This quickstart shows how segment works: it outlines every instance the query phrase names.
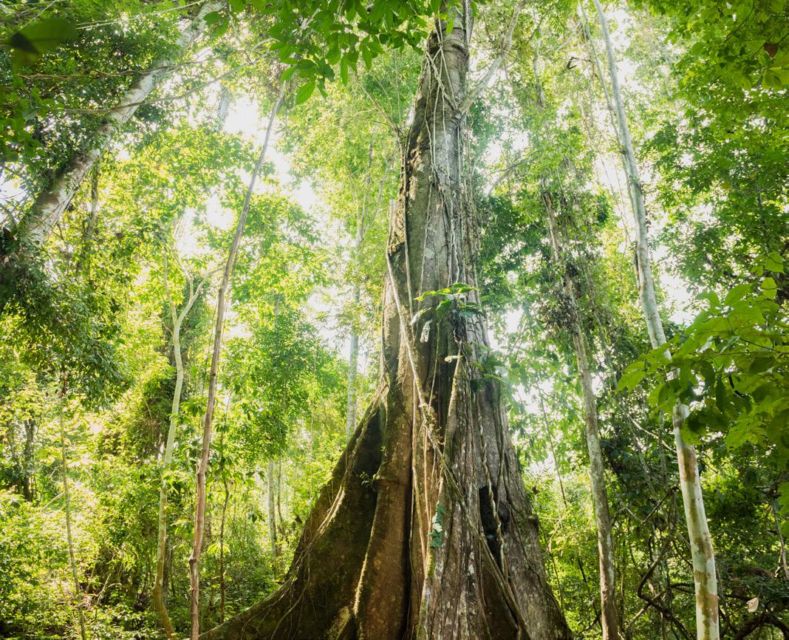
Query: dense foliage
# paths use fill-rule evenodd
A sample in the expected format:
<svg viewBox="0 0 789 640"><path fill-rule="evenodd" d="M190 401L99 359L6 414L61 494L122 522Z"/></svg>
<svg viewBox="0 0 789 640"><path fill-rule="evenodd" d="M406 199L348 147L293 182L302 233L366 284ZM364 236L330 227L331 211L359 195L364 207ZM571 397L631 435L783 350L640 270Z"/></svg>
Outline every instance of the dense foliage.
<svg viewBox="0 0 789 640"><path fill-rule="evenodd" d="M346 413L363 409L379 377L380 315L390 206L396 194L419 69L419 49L434 19L452 16L447 3L432 0L185 3L90 0L49 4L18 0L0 5L0 421L0 638L164 638L152 606L161 484L166 488L167 551L164 590L171 619L180 634L189 630L189 570L197 464L218 284L266 124L280 86L286 94L262 177L253 193L235 270L220 370L202 567L201 627L208 630L270 593L281 583L304 523L347 440ZM539 517L549 579L568 622L579 639L600 637L597 549L584 430L584 402L574 330L587 340L615 547L616 601L626 639L693 638L695 625L694 585L671 427L671 412L686 406L683 435L697 447L702 488L717 559L722 638L789 638L789 418L786 133L789 33L786 5L774 0L699 1L643 0L607 5L646 204L666 345L652 349L641 312L628 195L604 67L602 35L589 2L589 24L567 0L515 6L506 0L481 2L471 44L480 90L470 108L467 168L480 235L481 306L466 303L464 283L435 293L439 312L487 316L495 336L480 375L502 380L523 478ZM97 132L134 83L151 69L167 69L130 119L101 144L101 153L45 241L32 255L17 244L20 224L77 153L97 147ZM172 465L162 466L176 385L176 347L185 373ZM557 261L545 207L555 205L562 256ZM177 35L195 20L200 37L180 47ZM193 298L174 346L174 311L183 308ZM500 63L485 85L485 70Z"/></svg>

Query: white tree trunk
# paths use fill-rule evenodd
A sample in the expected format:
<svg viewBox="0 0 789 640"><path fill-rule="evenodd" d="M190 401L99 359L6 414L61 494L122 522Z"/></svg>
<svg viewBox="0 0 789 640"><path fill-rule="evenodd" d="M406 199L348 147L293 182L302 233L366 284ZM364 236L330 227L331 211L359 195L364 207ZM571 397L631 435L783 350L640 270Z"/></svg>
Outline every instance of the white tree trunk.
<svg viewBox="0 0 789 640"><path fill-rule="evenodd" d="M691 550L696 599L697 640L719 640L719 631L717 583L714 553L703 501L695 448L684 441L681 428L687 415L687 407L679 404L674 408L672 419L680 477L680 482ZM605 44L613 95L613 105L609 105L616 115L617 133L620 141L624 165L628 180L628 187L637 233L635 250L639 283L640 300L651 344L655 348L665 344L666 339L657 303L648 242L648 234L642 188L624 107L618 76L618 72L605 14L598 0L594 0Z"/></svg>
<svg viewBox="0 0 789 640"><path fill-rule="evenodd" d="M170 412L169 423L164 452L162 457L159 499L156 569L152 596L153 606L168 638L175 637L175 630L169 617L164 599L163 585L166 560L167 526L167 506L168 500L167 475L171 467L176 433L180 414L180 404L185 376L181 346L180 335L182 325L199 295L205 280L201 281L196 288L190 285L190 294L181 311L177 312L174 304L169 298L169 289L167 285L166 264L165 265L165 291L167 295L173 327L172 340L176 377Z"/></svg>
<svg viewBox="0 0 789 640"><path fill-rule="evenodd" d="M169 73L174 61L174 57L158 61L147 71L141 75L123 95L118 104L107 113L104 121L94 134L91 144L86 149L76 150L48 187L39 193L29 211L20 221L16 230L17 241L23 246L40 246L45 242L60 219L81 184L99 158L117 130L127 123L152 92ZM194 18L181 32L177 40L176 55L193 43L204 30L206 14L217 9L221 5L207 1Z"/></svg>
<svg viewBox="0 0 789 640"><path fill-rule="evenodd" d="M358 369L359 337L358 330L354 319L351 320L351 328L349 354L349 369L347 387L346 430L347 437L350 438L356 425L357 396L356 391L356 380ZM361 219L357 225L354 245L354 260L358 253L363 240L363 232ZM358 283L354 283L353 290L353 301L354 309L358 308L361 298L360 287Z"/></svg>
<svg viewBox="0 0 789 640"><path fill-rule="evenodd" d="M349 439L356 424L356 379L358 367L359 337L356 329L354 326L351 330L349 354L349 366L347 396L346 427L346 433ZM355 284L353 300L355 304L358 304L360 299L359 287Z"/></svg>
<svg viewBox="0 0 789 640"><path fill-rule="evenodd" d="M209 373L209 381L206 411L204 415L201 453L197 468L196 481L195 513L192 552L189 560L190 576L191 640L199 640L199 565L202 548L205 519L206 501L206 477L209 461L219 365L227 300L230 291L231 279L256 180L263 167L276 115L283 100L285 92L285 84L283 83L270 114L263 145L252 173L225 266L218 294L212 356Z"/></svg>

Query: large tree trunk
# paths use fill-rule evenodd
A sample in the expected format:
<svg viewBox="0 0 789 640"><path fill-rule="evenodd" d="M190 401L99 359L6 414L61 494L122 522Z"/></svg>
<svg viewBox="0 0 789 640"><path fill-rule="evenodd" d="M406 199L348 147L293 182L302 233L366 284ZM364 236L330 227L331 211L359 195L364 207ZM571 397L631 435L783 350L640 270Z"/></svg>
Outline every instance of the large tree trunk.
<svg viewBox="0 0 789 640"><path fill-rule="evenodd" d="M615 567L611 520L605 478L602 452L599 437L597 401L593 388L588 352L588 344L581 319L575 284L566 263L561 232L553 199L546 181L543 196L547 217L553 260L561 278L568 308L568 322L582 390L584 409L585 436L589 458L589 470L598 545L599 577L602 634L603 640L619 640L619 616L616 601Z"/></svg>
<svg viewBox="0 0 789 640"><path fill-rule="evenodd" d="M109 111L93 136L91 144L84 148L75 151L48 186L39 193L29 211L20 221L15 231L17 246L37 248L45 242L60 219L81 184L98 160L118 129L127 123L152 92L172 70L173 58L157 61L148 71L143 73L121 97L118 104ZM176 55L192 44L203 31L205 26L205 16L219 7L219 3L206 2L201 7L192 21L183 30L177 39Z"/></svg>
<svg viewBox="0 0 789 640"><path fill-rule="evenodd" d="M681 489L690 543L695 588L697 635L698 640L716 640L720 637L718 609L717 578L714 553L705 510L695 449L684 440L681 429L687 415L687 407L678 403L673 410L672 420L678 463ZM615 56L609 34L606 16L598 0L594 0L606 49L613 101L609 100L609 108L615 116L615 129L619 138L637 235L635 250L641 304L651 344L655 348L664 345L666 340L657 302L648 243L648 233L641 181L631 139L620 86Z"/></svg>
<svg viewBox="0 0 789 640"><path fill-rule="evenodd" d="M430 37L403 163L401 190L391 221L383 324L382 383L308 519L285 584L273 595L203 636L204 640L270 638L309 638L397 640L404 638L569 640L570 634L546 580L536 518L532 513L509 434L498 385L485 371L484 359L489 346L475 288L453 296L423 295L461 282L474 287L477 232L472 201L463 166L464 114L460 109L466 92L471 15L456 15L452 33L443 35L443 23Z"/></svg>

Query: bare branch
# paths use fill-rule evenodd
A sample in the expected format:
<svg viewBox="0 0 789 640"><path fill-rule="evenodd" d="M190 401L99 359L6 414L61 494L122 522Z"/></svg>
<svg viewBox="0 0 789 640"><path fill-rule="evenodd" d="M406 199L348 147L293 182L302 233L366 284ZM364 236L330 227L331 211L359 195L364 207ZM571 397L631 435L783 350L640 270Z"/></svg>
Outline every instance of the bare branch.
<svg viewBox="0 0 789 640"><path fill-rule="evenodd" d="M500 48L500 53L488 68L481 79L469 90L460 106L459 113L462 115L468 112L471 106L498 71L512 47L514 31L526 3L522 1L516 7L507 30L502 40Z"/></svg>

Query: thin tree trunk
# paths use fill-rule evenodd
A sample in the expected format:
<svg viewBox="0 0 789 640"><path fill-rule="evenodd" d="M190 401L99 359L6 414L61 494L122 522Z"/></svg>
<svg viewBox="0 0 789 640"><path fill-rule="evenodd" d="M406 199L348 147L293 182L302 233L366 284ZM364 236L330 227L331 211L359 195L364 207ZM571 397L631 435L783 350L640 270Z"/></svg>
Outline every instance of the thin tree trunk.
<svg viewBox="0 0 789 640"><path fill-rule="evenodd" d="M167 264L165 260L165 293L168 299L172 324L172 343L176 374L175 385L171 405L168 429L161 467L161 478L159 496L157 550L156 569L152 597L152 603L167 637L171 638L175 637L175 630L170 619L164 599L164 578L167 555L167 514L168 492L168 474L171 468L176 434L180 415L180 404L185 376L180 336L183 323L200 294L205 279L194 288L191 279L187 277L189 281L189 296L179 313L170 297L167 272Z"/></svg>
<svg viewBox="0 0 789 640"><path fill-rule="evenodd" d="M62 471L63 490L65 509L66 534L70 569L72 577L81 640L87 640L88 636L86 626L82 600L82 590L79 582L72 528L70 486L68 475L68 465L64 418L66 407L67 382L65 373L63 374L60 395L59 419L60 427L60 443Z"/></svg>
<svg viewBox="0 0 789 640"><path fill-rule="evenodd" d="M682 493L691 551L695 587L697 635L698 640L719 640L719 625L717 581L714 553L705 510L698 469L695 448L685 442L681 432L681 428L687 416L687 407L677 403L672 413L672 419ZM637 235L635 251L639 283L640 300L651 344L654 349L665 344L666 340L657 302L648 243L648 233L642 187L626 116L618 75L617 66L605 15L599 0L594 0L606 48L613 98L613 108L616 114L618 135L628 180L628 186Z"/></svg>
<svg viewBox="0 0 789 640"><path fill-rule="evenodd" d="M785 541L781 529L781 521L775 499L768 498L773 516L775 520L777 536L779 541L779 569L783 574L785 580L789 581L789 565L787 562L787 554Z"/></svg>
<svg viewBox="0 0 789 640"><path fill-rule="evenodd" d="M98 160L118 129L127 123L152 92L170 72L175 58L168 58L156 62L149 70L142 74L122 96L117 106L110 110L93 136L91 143L85 148L75 151L51 183L39 193L29 211L20 221L15 231L18 247L39 247L45 242L60 219L83 181ZM176 43L176 56L193 43L205 29L205 16L220 7L217 3L205 2L192 21L181 32Z"/></svg>
<svg viewBox="0 0 789 640"><path fill-rule="evenodd" d="M479 638L547 640L568 640L571 636L547 582L537 527L515 457L497 380L483 374L481 355L487 348L486 328L476 289L475 262L479 235L464 165L465 114L460 108L467 93L471 15L453 4L454 29L449 34L441 22L430 37L403 160L400 195L390 219L382 338L383 380L308 519L284 585L275 594L203 636L206 640L312 638L375 640L449 639L468 640ZM451 299L429 294L458 283L473 287Z"/></svg>
<svg viewBox="0 0 789 640"><path fill-rule="evenodd" d="M359 335L357 324L352 317L350 339L346 421L346 434L348 439L356 425L356 380L358 367ZM369 147L367 173L362 198L362 203L357 219L353 249L352 261L358 260L365 232L367 202L371 181L371 175L373 156L373 145L371 140ZM361 297L360 286L356 277L353 286L353 296L354 314L358 308Z"/></svg>
<svg viewBox="0 0 789 640"><path fill-rule="evenodd" d="M351 328L349 354L349 369L347 387L346 430L346 434L349 439L356 425L356 381L358 365L359 339L358 331L354 325ZM358 307L360 300L360 289L358 284L354 284L353 299L354 308Z"/></svg>
<svg viewBox="0 0 789 640"><path fill-rule="evenodd" d="M280 533L284 536L284 521L281 509L282 472L282 461L279 457L277 465L276 494L276 510L280 529Z"/></svg>
<svg viewBox="0 0 789 640"><path fill-rule="evenodd" d="M276 515L275 492L274 463L273 459L270 459L267 465L266 478L267 488L266 492L267 504L267 521L269 532L269 539L272 557L276 560L279 556L279 549L277 531L277 520ZM281 298L278 294L275 299L273 318L273 322L275 329L278 323L279 311Z"/></svg>
<svg viewBox="0 0 789 640"><path fill-rule="evenodd" d="M619 636L619 616L616 601L615 565L610 514L605 482L604 468L599 436L597 401L593 388L589 362L587 341L581 321L575 286L566 266L559 227L552 197L545 185L542 197L546 211L554 264L559 271L569 309L569 328L576 357L584 404L585 436L590 462L589 468L598 545L602 635L604 640L617 640Z"/></svg>
<svg viewBox="0 0 789 640"><path fill-rule="evenodd" d="M563 247L562 235L557 218L557 212L547 177L541 180L542 198L546 213L549 239L554 263L562 283L569 314L569 329L577 364L584 406L585 438L590 461L589 468L598 545L599 584L602 636L605 640L617 640L619 636L619 609L616 602L615 562L610 512L606 488L603 460L599 437L597 401L593 388L588 352L588 344L581 319L575 283L569 271ZM532 63L536 86L537 104L540 109L546 108L546 100L541 81L535 52Z"/></svg>
<svg viewBox="0 0 789 640"><path fill-rule="evenodd" d="M227 509L230 496L229 486L226 473L223 467L222 472L222 479L224 494L221 515L219 541L219 571L220 593L219 618L221 624L225 619L226 590L225 569L225 555L224 551L225 541L225 530Z"/></svg>
<svg viewBox="0 0 789 640"><path fill-rule="evenodd" d="M203 420L203 429L201 453L197 468L194 529L192 553L189 560L190 577L191 640L197 640L199 636L199 564L202 548L206 503L206 476L209 460L218 373L227 300L230 291L231 279L255 184L265 159L276 115L283 100L286 85L282 83L279 93L272 108L262 147L250 179L229 252L218 293L212 356L209 373L209 381L206 411Z"/></svg>
<svg viewBox="0 0 789 640"><path fill-rule="evenodd" d="M269 460L267 468L267 510L269 535L272 557L276 559L280 556L277 532L277 526L275 494L274 461Z"/></svg>

